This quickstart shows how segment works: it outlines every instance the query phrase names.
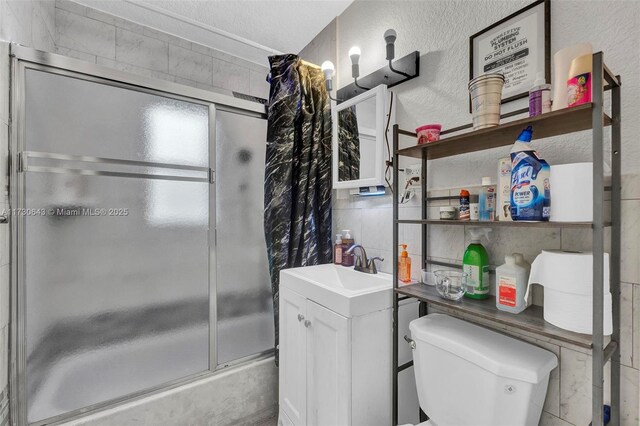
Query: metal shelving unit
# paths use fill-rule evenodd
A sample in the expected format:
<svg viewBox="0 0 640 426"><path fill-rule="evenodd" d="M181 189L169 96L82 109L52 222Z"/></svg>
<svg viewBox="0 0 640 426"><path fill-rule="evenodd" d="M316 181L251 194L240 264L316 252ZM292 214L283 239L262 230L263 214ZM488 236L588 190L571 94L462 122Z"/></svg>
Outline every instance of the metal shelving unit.
<svg viewBox="0 0 640 426"><path fill-rule="evenodd" d="M587 348L592 350L592 426L604 426L603 405L604 366L611 359L611 425L619 425L620 391L620 356L618 347L620 328L620 231L621 153L621 132L620 77L613 74L604 63L602 51L593 55L592 86L604 90L593 90L593 103L555 111L534 117L526 117L490 128L444 137L439 142L399 149L400 136L415 138L415 133L400 129L396 124L393 128L393 188L394 192L393 215L393 258L398 259L398 230L400 224L422 224L422 266L444 264L430 259L427 248L429 226L447 225L492 226L521 228L525 227L582 228L592 230L593 272L593 335L586 335L563 330L544 322L542 308L534 306L517 315L502 312L495 309L495 299L453 302L440 298L434 288L420 283L398 287L398 264L394 261L393 331L393 375L392 412L393 426L398 425L398 373L412 366L412 361L398 366L398 319L399 301L409 298L420 300L420 316L427 315L427 305L432 304L462 313L473 314L480 318L546 337ZM537 139L592 129L593 191L593 222L554 223L550 222L461 222L429 219L427 215L428 208L427 187L427 171L428 161L512 144L521 129L532 124ZM400 220L397 196L399 192L399 159L404 156L422 159L422 211L420 220ZM607 226L611 228L610 277L610 288L613 298L613 333L610 340L603 335L603 274L604 230ZM604 137L603 128L611 125L611 222L604 222ZM611 91L610 116L604 112L604 91ZM463 126L440 133L444 136L472 126ZM421 412L421 421L426 420L425 414ZM453 263L444 265L462 267Z"/></svg>

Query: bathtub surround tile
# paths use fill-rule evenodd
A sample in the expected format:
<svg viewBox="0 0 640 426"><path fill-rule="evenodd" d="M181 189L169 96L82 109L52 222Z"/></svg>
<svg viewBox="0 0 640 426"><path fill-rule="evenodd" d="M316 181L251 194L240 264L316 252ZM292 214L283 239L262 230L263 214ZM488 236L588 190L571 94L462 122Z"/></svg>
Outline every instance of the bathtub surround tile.
<svg viewBox="0 0 640 426"><path fill-rule="evenodd" d="M27 16L21 8L18 13L9 5L10 1L2 1L0 4L0 38L3 40L30 46L32 41L31 26L31 18L30 14Z"/></svg>
<svg viewBox="0 0 640 426"><path fill-rule="evenodd" d="M56 44L62 46L76 50L93 54L104 58L115 59L115 53L116 27L111 25L59 9L56 9Z"/></svg>
<svg viewBox="0 0 640 426"><path fill-rule="evenodd" d="M172 44L169 47L169 73L173 75L186 78L194 81L208 84L212 84L212 58Z"/></svg>
<svg viewBox="0 0 640 426"><path fill-rule="evenodd" d="M129 31L118 28L116 32L116 60L136 66L166 73L168 72L168 44L162 41Z"/></svg>
<svg viewBox="0 0 640 426"><path fill-rule="evenodd" d="M636 369L640 369L640 285L633 285L633 300L632 307L633 315L633 322L632 320L633 327L632 342L633 340L632 359L632 366Z"/></svg>
<svg viewBox="0 0 640 426"><path fill-rule="evenodd" d="M0 328L8 325L10 321L10 274L9 265L5 265L0 267Z"/></svg>
<svg viewBox="0 0 640 426"><path fill-rule="evenodd" d="M8 125L9 121L9 111L10 81L6 72L4 75L0 75L0 124ZM9 71L10 67L10 58L9 56L10 44L7 42L0 41L0 69ZM8 137L7 128L2 128L0 131L0 148L4 151L8 151ZM7 173L7 165L3 163L0 166L0 176L3 180ZM0 5L0 14L4 6ZM2 17L0 17L0 25L2 22Z"/></svg>
<svg viewBox="0 0 640 426"><path fill-rule="evenodd" d="M249 69L240 66L232 63L212 58L213 69L212 76L212 85L216 87L224 87L230 90L240 92L245 94L250 92L250 73Z"/></svg>
<svg viewBox="0 0 640 426"><path fill-rule="evenodd" d="M174 81L175 77L169 74L144 68L129 64L108 59L99 57L97 59L97 64L109 67L118 70L142 76L147 77L170 81Z"/></svg>
<svg viewBox="0 0 640 426"><path fill-rule="evenodd" d="M55 0L55 6L56 8L82 16L87 16L87 12L89 8L73 1L67 0Z"/></svg>
<svg viewBox="0 0 640 426"><path fill-rule="evenodd" d="M265 68L262 70L250 70L250 87L249 94L258 97L269 100L270 84L265 80L269 69Z"/></svg>
<svg viewBox="0 0 640 426"><path fill-rule="evenodd" d="M97 63L97 56L87 53L71 49L57 46L56 49L56 53L73 58L93 63Z"/></svg>
<svg viewBox="0 0 640 426"><path fill-rule="evenodd" d="M277 380L278 372L272 357L264 360L253 362L237 367L230 368L218 374L147 397L124 403L114 408L105 410L66 424L68 425L83 426L116 425L124 426L145 425L156 425L177 426L186 424L218 426L241 425L254 425L256 420L275 416L277 412Z"/></svg>
<svg viewBox="0 0 640 426"><path fill-rule="evenodd" d="M32 46L37 49L49 52L55 52L55 29L52 24L55 20L55 7L51 8L54 4L52 0L43 0L32 3L32 35Z"/></svg>

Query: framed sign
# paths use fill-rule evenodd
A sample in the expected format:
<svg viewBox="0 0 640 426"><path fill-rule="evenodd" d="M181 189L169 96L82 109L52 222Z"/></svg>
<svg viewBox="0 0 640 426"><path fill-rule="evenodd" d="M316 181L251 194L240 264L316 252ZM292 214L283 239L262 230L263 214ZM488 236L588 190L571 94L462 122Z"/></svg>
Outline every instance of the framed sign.
<svg viewBox="0 0 640 426"><path fill-rule="evenodd" d="M505 78L502 97L502 103L526 97L536 78L537 72L543 72L548 84L551 80L550 57L550 0L539 0L486 28L470 37L470 80L480 75L488 73L502 73Z"/></svg>

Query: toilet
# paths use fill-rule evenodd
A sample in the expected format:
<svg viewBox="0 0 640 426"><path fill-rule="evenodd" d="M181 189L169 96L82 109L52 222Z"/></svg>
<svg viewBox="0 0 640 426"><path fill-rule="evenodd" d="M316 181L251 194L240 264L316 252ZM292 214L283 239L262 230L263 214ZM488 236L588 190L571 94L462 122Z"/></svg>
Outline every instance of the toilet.
<svg viewBox="0 0 640 426"><path fill-rule="evenodd" d="M419 426L503 426L538 425L545 399L550 373L558 364L557 358L553 353L527 343L443 314L431 314L412 321L409 328L415 345L413 352L414 368L420 406L430 419Z"/></svg>

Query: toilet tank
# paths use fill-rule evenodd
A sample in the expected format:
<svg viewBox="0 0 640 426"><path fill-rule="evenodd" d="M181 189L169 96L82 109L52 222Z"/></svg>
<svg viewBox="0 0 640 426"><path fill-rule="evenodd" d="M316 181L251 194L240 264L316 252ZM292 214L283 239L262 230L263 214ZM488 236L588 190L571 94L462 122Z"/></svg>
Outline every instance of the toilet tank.
<svg viewBox="0 0 640 426"><path fill-rule="evenodd" d="M550 373L557 365L557 358L553 353L530 344L443 314L431 314L410 322L410 330L416 345L413 353L415 374L420 406L437 426L498 426L538 425L547 389Z"/></svg>

